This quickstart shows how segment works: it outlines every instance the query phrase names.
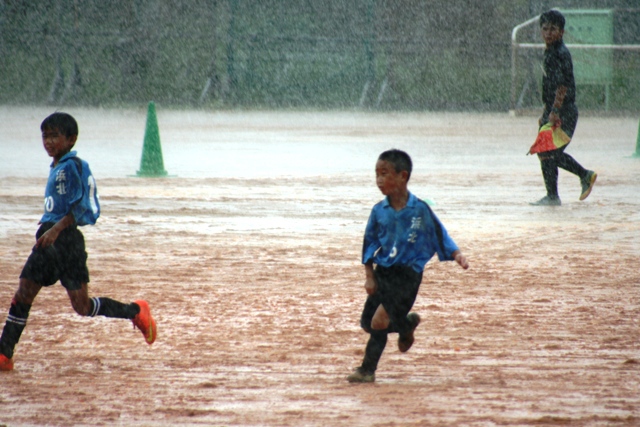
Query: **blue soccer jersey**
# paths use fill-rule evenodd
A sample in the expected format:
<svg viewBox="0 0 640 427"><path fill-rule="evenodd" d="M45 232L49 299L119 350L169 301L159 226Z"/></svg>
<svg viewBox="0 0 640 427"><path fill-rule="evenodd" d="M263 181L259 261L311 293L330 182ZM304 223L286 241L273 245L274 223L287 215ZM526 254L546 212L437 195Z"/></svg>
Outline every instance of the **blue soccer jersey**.
<svg viewBox="0 0 640 427"><path fill-rule="evenodd" d="M417 272L422 272L427 262L437 253L440 261L453 260L452 255L458 248L436 216L426 203L410 193L406 207L398 212L391 206L386 198L375 205L372 210L366 227L363 245L362 264L372 261L379 266L388 267L395 265L402 265L411 267Z"/></svg>
<svg viewBox="0 0 640 427"><path fill-rule="evenodd" d="M40 223L51 222L58 222L69 213L72 213L78 225L95 224L100 212L97 192L94 178L91 173L88 163L75 157L77 151L71 151L62 157L56 166L52 164L45 192L44 207L44 214L41 219Z"/></svg>

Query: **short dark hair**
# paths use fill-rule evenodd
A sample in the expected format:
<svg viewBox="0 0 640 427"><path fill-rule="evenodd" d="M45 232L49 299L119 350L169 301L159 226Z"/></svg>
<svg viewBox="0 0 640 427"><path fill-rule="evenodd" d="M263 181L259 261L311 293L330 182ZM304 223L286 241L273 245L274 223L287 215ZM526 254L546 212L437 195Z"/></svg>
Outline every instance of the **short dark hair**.
<svg viewBox="0 0 640 427"><path fill-rule="evenodd" d="M405 152L401 150L396 149L393 149L382 152L379 157L378 160L386 161L392 164L397 174L402 171L406 171L408 173L407 178L407 182L411 176L412 168L412 161L409 155Z"/></svg>
<svg viewBox="0 0 640 427"><path fill-rule="evenodd" d="M73 135L78 135L78 125L76 121L70 114L62 112L55 112L43 120L40 127L42 132L48 129L53 129L57 130L68 138Z"/></svg>
<svg viewBox="0 0 640 427"><path fill-rule="evenodd" d="M561 12L557 10L553 9L540 15L539 23L541 27L544 23L549 23L557 26L560 30L564 30L565 24L565 18Z"/></svg>

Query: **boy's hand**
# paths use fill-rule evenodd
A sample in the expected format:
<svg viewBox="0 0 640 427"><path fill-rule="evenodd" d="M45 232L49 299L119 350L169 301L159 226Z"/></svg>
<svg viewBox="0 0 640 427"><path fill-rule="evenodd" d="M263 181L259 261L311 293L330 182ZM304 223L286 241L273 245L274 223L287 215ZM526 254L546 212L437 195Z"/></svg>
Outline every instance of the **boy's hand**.
<svg viewBox="0 0 640 427"><path fill-rule="evenodd" d="M58 237L60 232L56 230L55 226L45 232L36 242L36 247L40 247L45 248L50 246L54 244Z"/></svg>
<svg viewBox="0 0 640 427"><path fill-rule="evenodd" d="M75 220L73 214L69 213L55 224L40 237L36 242L36 247L47 247L52 245L57 239L62 230L75 223Z"/></svg>
<svg viewBox="0 0 640 427"><path fill-rule="evenodd" d="M377 288L377 284L375 278L374 270L372 262L369 262L364 265L366 278L364 287L368 295L371 295L375 293Z"/></svg>
<svg viewBox="0 0 640 427"><path fill-rule="evenodd" d="M364 287L368 295L372 295L376 292L377 286L375 279L375 277L371 276L367 276Z"/></svg>
<svg viewBox="0 0 640 427"><path fill-rule="evenodd" d="M460 251L456 251L454 254L454 258L457 263L465 270L469 268L469 266L468 262L466 258Z"/></svg>

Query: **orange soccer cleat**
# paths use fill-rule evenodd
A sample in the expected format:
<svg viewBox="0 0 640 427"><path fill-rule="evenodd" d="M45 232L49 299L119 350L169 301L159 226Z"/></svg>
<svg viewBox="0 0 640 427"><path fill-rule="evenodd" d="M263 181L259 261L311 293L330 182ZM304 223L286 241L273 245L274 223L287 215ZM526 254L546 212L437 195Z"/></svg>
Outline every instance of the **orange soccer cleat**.
<svg viewBox="0 0 640 427"><path fill-rule="evenodd" d="M147 302L143 300L137 300L133 302L140 307L140 312L132 319L133 325L139 329L143 334L147 343L150 345L153 344L157 336L157 330L155 321L151 315L149 306Z"/></svg>
<svg viewBox="0 0 640 427"><path fill-rule="evenodd" d="M0 353L0 371L10 371L14 368L12 359L11 359Z"/></svg>

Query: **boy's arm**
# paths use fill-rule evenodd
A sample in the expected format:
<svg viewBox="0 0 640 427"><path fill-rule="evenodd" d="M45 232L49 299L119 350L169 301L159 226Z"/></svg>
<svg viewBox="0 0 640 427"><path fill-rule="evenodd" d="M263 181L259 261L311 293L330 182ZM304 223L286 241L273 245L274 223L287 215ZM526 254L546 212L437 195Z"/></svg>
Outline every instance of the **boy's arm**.
<svg viewBox="0 0 640 427"><path fill-rule="evenodd" d="M377 221L376 217L375 210L372 210L366 226L363 240L362 253L362 264L369 264L373 265L373 260L376 252L381 246L379 241L378 241L376 229L377 229Z"/></svg>
<svg viewBox="0 0 640 427"><path fill-rule="evenodd" d="M53 244L56 240L61 232L66 228L71 225L75 224L75 218L72 213L69 213L48 230L38 239L36 243L36 247L47 247Z"/></svg>
<svg viewBox="0 0 640 427"><path fill-rule="evenodd" d="M438 248L436 251L440 261L450 260L454 260L464 269L468 269L469 265L466 258L459 249L451 237L449 236L447 231L433 211L427 206L428 210L433 220L434 230L438 243ZM450 252L450 256L446 255Z"/></svg>
<svg viewBox="0 0 640 427"><path fill-rule="evenodd" d="M364 263L366 276L365 283L365 289L368 295L371 295L375 293L377 285L375 278L373 266L373 262L371 261L365 264Z"/></svg>
<svg viewBox="0 0 640 427"><path fill-rule="evenodd" d="M453 252L452 256L457 263L464 269L468 269L469 267L468 261L467 261L466 257L462 254L460 250L457 250Z"/></svg>
<svg viewBox="0 0 640 427"><path fill-rule="evenodd" d="M68 181L67 191L64 196L69 204L67 208L69 212L57 222L36 241L36 247L47 247L55 243L60 233L69 226L76 224L76 218L79 218L82 213L85 209L79 206L81 203L83 195L80 172L76 166L65 166L65 170Z"/></svg>
<svg viewBox="0 0 640 427"><path fill-rule="evenodd" d="M553 127L559 119L558 110L562 107L567 91L567 86L558 86L556 90L555 98L551 112L549 114L549 121Z"/></svg>

